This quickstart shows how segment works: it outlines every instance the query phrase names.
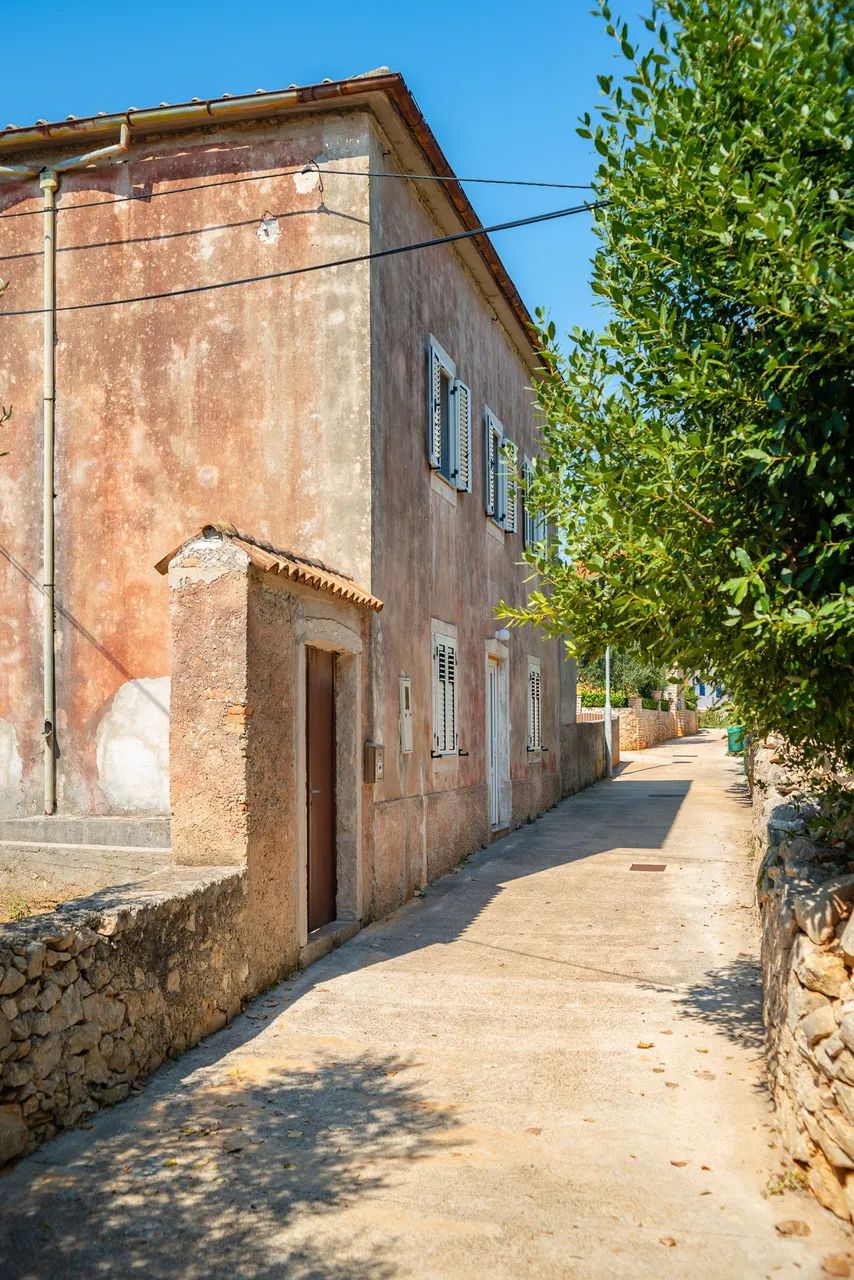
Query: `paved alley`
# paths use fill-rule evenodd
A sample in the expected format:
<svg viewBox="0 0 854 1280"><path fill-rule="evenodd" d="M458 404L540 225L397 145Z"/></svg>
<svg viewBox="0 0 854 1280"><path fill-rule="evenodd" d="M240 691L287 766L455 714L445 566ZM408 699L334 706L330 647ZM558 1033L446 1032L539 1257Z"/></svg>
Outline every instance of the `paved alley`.
<svg viewBox="0 0 854 1280"><path fill-rule="evenodd" d="M313 1280L554 1280L819 1277L822 1256L851 1246L843 1227L804 1194L762 1195L781 1167L761 1074L761 1002L746 795L739 761L727 760L720 734L705 733L630 756L613 782L598 784L477 855L400 912L254 1003L234 1024L160 1071L139 1095L48 1145L0 1177L0 1272L6 1280L125 1275ZM774 1224L789 1217L810 1223L810 1238L781 1238Z"/></svg>

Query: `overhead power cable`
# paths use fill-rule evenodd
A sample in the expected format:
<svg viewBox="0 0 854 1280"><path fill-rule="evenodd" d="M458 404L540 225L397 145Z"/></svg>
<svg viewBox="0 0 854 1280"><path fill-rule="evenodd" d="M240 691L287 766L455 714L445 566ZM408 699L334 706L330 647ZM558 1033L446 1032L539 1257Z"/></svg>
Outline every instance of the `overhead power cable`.
<svg viewBox="0 0 854 1280"><path fill-rule="evenodd" d="M61 305L55 308L56 313L102 308L185 296L346 266L467 239L592 211L605 207L610 202L600 201L563 209L467 231L341 259L238 279L131 297ZM0 319L44 314L44 308L0 312Z"/></svg>
<svg viewBox="0 0 854 1280"><path fill-rule="evenodd" d="M206 189L291 176L303 173L316 173L321 177L349 176L367 178L397 178L415 181L423 181L471 183L525 187L576 190L593 189L593 184L578 184L493 178L458 178L452 175L414 174L407 173L322 169L314 165L303 165L295 168L261 174L255 174L157 191L115 197L110 199L56 206L57 213L104 207L120 203L147 202L155 198L174 196ZM42 215L43 209L29 210L0 214L0 219Z"/></svg>

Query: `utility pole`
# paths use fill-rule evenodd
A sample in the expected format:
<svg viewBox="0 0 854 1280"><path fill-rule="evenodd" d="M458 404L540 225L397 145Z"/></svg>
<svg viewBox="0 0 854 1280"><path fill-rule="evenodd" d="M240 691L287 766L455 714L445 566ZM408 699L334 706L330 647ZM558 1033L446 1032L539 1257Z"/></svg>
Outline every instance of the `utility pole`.
<svg viewBox="0 0 854 1280"><path fill-rule="evenodd" d="M610 647L607 645L605 653L605 706L604 713L606 777L610 779L613 775L612 758L612 726L610 692Z"/></svg>

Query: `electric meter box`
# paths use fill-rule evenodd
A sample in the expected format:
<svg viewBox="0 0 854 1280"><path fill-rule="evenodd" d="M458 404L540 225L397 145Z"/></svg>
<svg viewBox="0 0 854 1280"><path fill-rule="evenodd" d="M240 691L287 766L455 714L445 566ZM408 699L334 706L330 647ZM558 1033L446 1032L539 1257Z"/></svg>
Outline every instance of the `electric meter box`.
<svg viewBox="0 0 854 1280"><path fill-rule="evenodd" d="M373 742L369 741L364 744L364 782L369 783L377 783L383 781L384 775L384 746Z"/></svg>

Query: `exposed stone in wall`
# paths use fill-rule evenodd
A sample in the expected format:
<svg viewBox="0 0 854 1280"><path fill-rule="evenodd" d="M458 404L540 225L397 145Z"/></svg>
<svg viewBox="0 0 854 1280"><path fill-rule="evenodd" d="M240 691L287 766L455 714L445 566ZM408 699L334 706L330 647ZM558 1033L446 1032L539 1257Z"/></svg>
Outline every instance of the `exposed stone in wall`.
<svg viewBox="0 0 854 1280"><path fill-rule="evenodd" d="M242 868L175 868L152 877L121 895L107 892L67 904L57 912L0 926L0 1163L24 1153L103 1106L120 1100L170 1054L178 1055L232 1019L245 1000L267 984L269 973L258 961L259 949L248 917L248 879Z"/></svg>
<svg viewBox="0 0 854 1280"><path fill-rule="evenodd" d="M854 1208L854 971L854 876L833 870L839 854L798 834L804 825L778 788L785 785L784 775L771 750L763 748L753 754L754 831L761 859L757 896L762 918L762 958L768 1067L781 1138L792 1159L804 1169L818 1201L843 1219L851 1219Z"/></svg>
<svg viewBox="0 0 854 1280"><path fill-rule="evenodd" d="M621 749L625 751L642 750L667 740L697 733L699 729L699 717L697 711L660 711L641 708L620 708L617 712L619 717Z"/></svg>

